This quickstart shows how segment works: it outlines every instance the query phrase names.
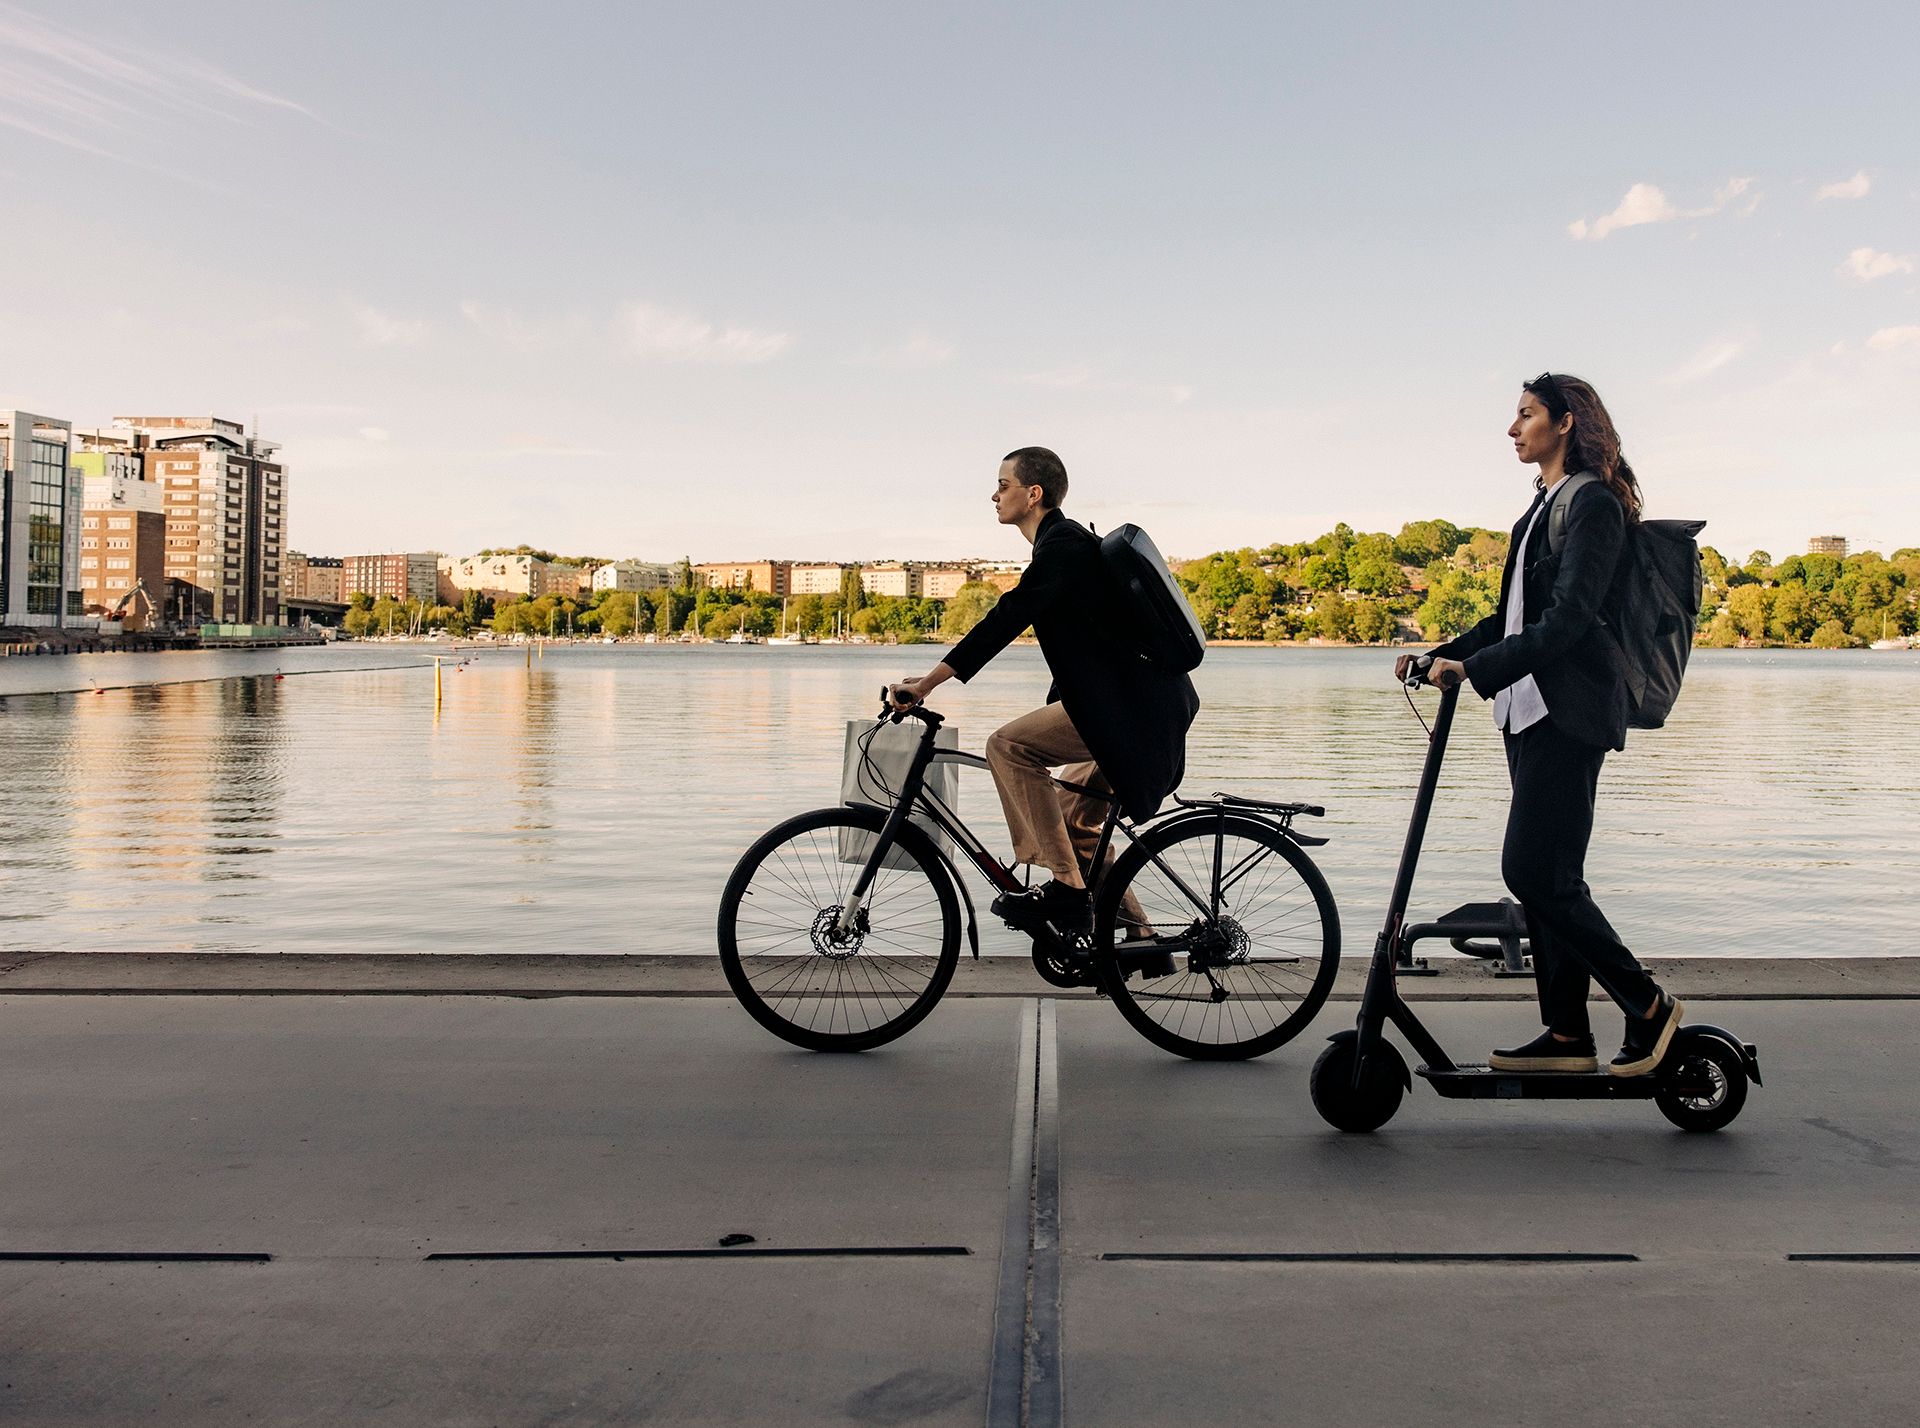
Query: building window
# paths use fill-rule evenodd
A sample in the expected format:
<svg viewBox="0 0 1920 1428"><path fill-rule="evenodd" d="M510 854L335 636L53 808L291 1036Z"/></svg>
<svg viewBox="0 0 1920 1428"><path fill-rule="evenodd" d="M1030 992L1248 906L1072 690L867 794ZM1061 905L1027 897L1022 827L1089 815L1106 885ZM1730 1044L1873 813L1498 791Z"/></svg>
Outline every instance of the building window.
<svg viewBox="0 0 1920 1428"><path fill-rule="evenodd" d="M28 613L58 615L62 613L60 596L63 579L62 547L65 533L67 483L67 447L63 444L34 438L31 443L30 474L28 497Z"/></svg>

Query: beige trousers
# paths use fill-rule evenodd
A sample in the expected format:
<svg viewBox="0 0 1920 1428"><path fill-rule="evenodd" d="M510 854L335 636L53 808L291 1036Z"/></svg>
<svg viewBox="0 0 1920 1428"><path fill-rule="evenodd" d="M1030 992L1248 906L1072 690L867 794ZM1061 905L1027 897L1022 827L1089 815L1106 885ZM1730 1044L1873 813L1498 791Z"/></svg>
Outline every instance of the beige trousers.
<svg viewBox="0 0 1920 1428"><path fill-rule="evenodd" d="M1111 788L1061 704L1053 703L1014 719L987 737L985 751L1012 838L1014 862L1045 868L1066 886L1084 887L1110 804L1058 786L1048 771L1060 767L1062 780L1104 792ZM1130 892L1123 897L1121 938L1145 922L1142 910ZM1114 849L1108 848L1107 860L1110 865Z"/></svg>

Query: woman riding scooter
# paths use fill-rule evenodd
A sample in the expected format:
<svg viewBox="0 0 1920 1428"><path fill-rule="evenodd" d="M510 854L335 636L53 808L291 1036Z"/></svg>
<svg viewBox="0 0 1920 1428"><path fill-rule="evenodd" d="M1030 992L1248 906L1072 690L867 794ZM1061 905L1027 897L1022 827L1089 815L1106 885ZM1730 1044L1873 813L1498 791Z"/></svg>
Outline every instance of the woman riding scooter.
<svg viewBox="0 0 1920 1428"><path fill-rule="evenodd" d="M1545 373L1525 384L1509 434L1520 462L1537 466L1535 500L1514 528L1497 607L1484 621L1433 651L1429 680L1446 686L1464 680L1481 698L1493 700L1495 724L1502 732L1513 789L1502 857L1503 880L1525 909L1544 1032L1526 1045L1493 1051L1488 1064L1500 1071L1594 1071L1598 1063L1588 1012L1589 983L1596 980L1627 1016L1624 1044L1607 1069L1615 1076L1646 1076L1659 1065L1681 1020L1683 1006L1655 983L1596 906L1583 875L1599 775L1607 751L1625 747L1628 707L1625 660L1606 620L1619 581L1628 577L1634 563L1624 559L1628 524L1640 519L1641 495L1611 419L1592 385L1574 377ZM1396 677L1405 679L1413 655L1396 659Z"/></svg>

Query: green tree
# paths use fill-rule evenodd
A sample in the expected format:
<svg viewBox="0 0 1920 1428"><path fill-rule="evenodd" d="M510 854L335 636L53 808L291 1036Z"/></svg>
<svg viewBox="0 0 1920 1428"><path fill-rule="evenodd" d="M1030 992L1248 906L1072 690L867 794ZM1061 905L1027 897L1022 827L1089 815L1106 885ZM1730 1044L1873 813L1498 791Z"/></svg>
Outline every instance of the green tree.
<svg viewBox="0 0 1920 1428"><path fill-rule="evenodd" d="M1856 647L1860 642L1838 619L1829 619L1818 627L1813 633L1809 642L1814 648L1833 649Z"/></svg>
<svg viewBox="0 0 1920 1428"><path fill-rule="evenodd" d="M1468 538L1467 532L1447 521L1435 519L1410 522L1403 526L1393 543L1395 557L1399 563L1423 568L1435 562L1450 558Z"/></svg>
<svg viewBox="0 0 1920 1428"><path fill-rule="evenodd" d="M1250 591L1238 598L1229 611L1225 623L1228 637L1238 639L1261 639L1264 624L1271 612L1270 602L1263 600L1256 594Z"/></svg>
<svg viewBox="0 0 1920 1428"><path fill-rule="evenodd" d="M850 613L859 611L867 607L868 597L861 580L860 567L856 565L843 568L840 591L842 610Z"/></svg>
<svg viewBox="0 0 1920 1428"><path fill-rule="evenodd" d="M1351 641L1355 634L1355 605L1335 595L1328 595L1316 601L1314 615L1317 632L1325 640Z"/></svg>
<svg viewBox="0 0 1920 1428"><path fill-rule="evenodd" d="M1353 603L1353 638L1364 643L1376 644L1390 641L1398 630L1397 622L1391 609L1384 600L1363 598Z"/></svg>
<svg viewBox="0 0 1920 1428"><path fill-rule="evenodd" d="M1492 612L1497 596L1497 576L1443 566L1430 568L1427 596L1415 611L1415 618L1427 638L1436 640L1457 635L1476 624Z"/></svg>
<svg viewBox="0 0 1920 1428"><path fill-rule="evenodd" d="M349 605L342 619L342 628L347 635L356 638L366 638L369 634L377 632L375 623L369 604Z"/></svg>
<svg viewBox="0 0 1920 1428"><path fill-rule="evenodd" d="M1785 643L1796 644L1805 641L1819 622L1816 617L1815 600L1804 585L1792 584L1775 590L1767 625L1769 634Z"/></svg>
<svg viewBox="0 0 1920 1428"><path fill-rule="evenodd" d="M1757 583L1739 585L1730 592L1726 607L1735 630L1744 639L1757 641L1765 638L1772 607L1772 591Z"/></svg>

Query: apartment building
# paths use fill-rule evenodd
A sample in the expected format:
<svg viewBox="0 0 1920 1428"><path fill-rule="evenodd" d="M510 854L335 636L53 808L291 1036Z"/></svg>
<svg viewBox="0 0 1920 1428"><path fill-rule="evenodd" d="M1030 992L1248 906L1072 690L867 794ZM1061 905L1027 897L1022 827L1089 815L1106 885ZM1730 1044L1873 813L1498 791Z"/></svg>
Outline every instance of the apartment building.
<svg viewBox="0 0 1920 1428"><path fill-rule="evenodd" d="M704 563L693 566L697 577L710 589L750 590L781 596L791 594L789 578L793 563L785 561L760 561L743 563Z"/></svg>
<svg viewBox="0 0 1920 1428"><path fill-rule="evenodd" d="M166 519L161 487L146 476L146 442L130 433L75 432L76 449L69 460L84 478L80 568L85 610L90 614L119 619L127 631L142 631L164 618Z"/></svg>
<svg viewBox="0 0 1920 1428"><path fill-rule="evenodd" d="M923 566L920 570L920 594L926 598L946 600L953 598L961 586L977 578L977 573L972 566L942 563Z"/></svg>
<svg viewBox="0 0 1920 1428"><path fill-rule="evenodd" d="M309 556L299 552L288 551L283 562L282 599L342 604L346 601L343 558Z"/></svg>
<svg viewBox="0 0 1920 1428"><path fill-rule="evenodd" d="M240 423L212 416L115 416L112 428L144 439L147 477L161 489L166 523L164 567L167 590L161 601L165 617L182 623L283 624L281 582L287 514L288 475L277 444L248 433Z"/></svg>
<svg viewBox="0 0 1920 1428"><path fill-rule="evenodd" d="M1821 535L1810 538L1808 545L1808 554L1828 554L1845 559L1849 550L1849 543L1847 537L1836 535Z"/></svg>
<svg viewBox="0 0 1920 1428"><path fill-rule="evenodd" d="M565 596L574 596L590 594L593 588L594 566L554 562L548 564L546 575L546 593L553 593Z"/></svg>
<svg viewBox="0 0 1920 1428"><path fill-rule="evenodd" d="M342 586L346 598L361 592L375 599L390 598L399 601L422 599L431 602L437 599L440 556L433 552L347 556L341 560Z"/></svg>
<svg viewBox="0 0 1920 1428"><path fill-rule="evenodd" d="M789 593L796 595L827 595L840 593L846 567L837 563L794 563L789 568Z"/></svg>
<svg viewBox="0 0 1920 1428"><path fill-rule="evenodd" d="M671 589L676 569L670 565L627 560L611 562L594 568L591 574L591 586L592 590L643 591Z"/></svg>
<svg viewBox="0 0 1920 1428"><path fill-rule="evenodd" d="M993 562L976 565L974 569L974 578L992 586L995 590L1003 594L1010 590L1018 583L1026 568L1027 562Z"/></svg>
<svg viewBox="0 0 1920 1428"><path fill-rule="evenodd" d="M495 601L507 598L536 598L548 592L548 563L530 554L500 554L440 559L438 569L443 600L456 604L466 591L473 590Z"/></svg>
<svg viewBox="0 0 1920 1428"><path fill-rule="evenodd" d="M23 411L0 411L0 625L57 629L84 619L80 566L84 478L71 464L73 440L70 422Z"/></svg>
<svg viewBox="0 0 1920 1428"><path fill-rule="evenodd" d="M921 592L921 567L903 562L884 562L860 567L860 579L862 588L867 594L900 597L919 596Z"/></svg>

